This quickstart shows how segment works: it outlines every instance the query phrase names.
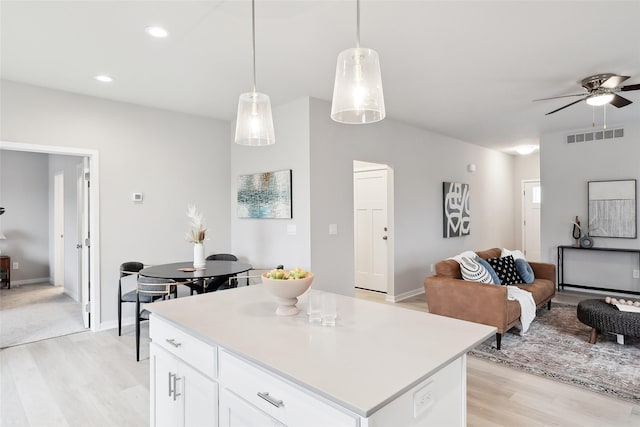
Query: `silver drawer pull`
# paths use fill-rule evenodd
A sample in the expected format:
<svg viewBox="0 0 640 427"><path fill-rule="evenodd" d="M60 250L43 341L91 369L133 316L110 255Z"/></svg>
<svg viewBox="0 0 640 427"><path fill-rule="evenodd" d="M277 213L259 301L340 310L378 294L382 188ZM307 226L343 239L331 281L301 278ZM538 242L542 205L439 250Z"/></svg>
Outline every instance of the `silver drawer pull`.
<svg viewBox="0 0 640 427"><path fill-rule="evenodd" d="M181 345L181 343L177 343L173 338L171 339L166 339L166 342L170 344L176 348L180 347Z"/></svg>
<svg viewBox="0 0 640 427"><path fill-rule="evenodd" d="M274 406L280 408L278 407L283 407L284 405L282 400L279 400L270 396L268 392L258 392L257 394L258 396Z"/></svg>

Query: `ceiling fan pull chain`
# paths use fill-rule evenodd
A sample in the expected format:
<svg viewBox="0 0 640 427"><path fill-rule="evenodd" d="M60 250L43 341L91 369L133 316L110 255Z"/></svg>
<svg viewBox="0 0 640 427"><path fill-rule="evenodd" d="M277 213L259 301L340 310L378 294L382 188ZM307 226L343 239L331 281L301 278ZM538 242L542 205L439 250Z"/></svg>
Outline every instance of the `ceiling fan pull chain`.
<svg viewBox="0 0 640 427"><path fill-rule="evenodd" d="M592 109L592 127L595 127L595 106L593 106Z"/></svg>
<svg viewBox="0 0 640 427"><path fill-rule="evenodd" d="M603 107L604 115L604 120L603 129L606 129L607 128L606 121L606 103Z"/></svg>

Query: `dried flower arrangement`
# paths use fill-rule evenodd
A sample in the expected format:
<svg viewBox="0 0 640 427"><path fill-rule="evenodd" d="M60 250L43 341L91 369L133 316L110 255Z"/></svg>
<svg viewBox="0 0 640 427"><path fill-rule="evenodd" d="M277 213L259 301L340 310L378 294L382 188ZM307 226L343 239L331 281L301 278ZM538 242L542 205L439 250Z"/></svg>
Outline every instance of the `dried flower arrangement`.
<svg viewBox="0 0 640 427"><path fill-rule="evenodd" d="M185 239L190 242L195 243L202 243L206 238L206 234L207 230L205 224L202 213L197 211L195 205L189 205L186 213L188 218L190 219L190 223L191 229L185 235Z"/></svg>

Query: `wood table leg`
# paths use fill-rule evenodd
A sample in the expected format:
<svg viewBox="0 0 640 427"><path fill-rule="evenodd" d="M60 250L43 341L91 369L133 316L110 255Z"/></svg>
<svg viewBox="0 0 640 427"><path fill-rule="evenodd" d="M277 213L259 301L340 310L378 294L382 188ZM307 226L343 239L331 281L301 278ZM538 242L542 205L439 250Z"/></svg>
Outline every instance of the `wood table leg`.
<svg viewBox="0 0 640 427"><path fill-rule="evenodd" d="M596 328L592 328L589 339L589 343L594 344L596 343L598 333Z"/></svg>

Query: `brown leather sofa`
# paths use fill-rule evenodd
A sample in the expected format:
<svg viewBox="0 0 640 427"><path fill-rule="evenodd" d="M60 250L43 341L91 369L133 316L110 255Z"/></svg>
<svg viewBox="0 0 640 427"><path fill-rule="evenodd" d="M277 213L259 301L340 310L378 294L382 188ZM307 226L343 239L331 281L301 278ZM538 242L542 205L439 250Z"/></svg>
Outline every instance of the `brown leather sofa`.
<svg viewBox="0 0 640 427"><path fill-rule="evenodd" d="M426 277L424 283L427 302L430 313L493 326L497 328L496 341L496 347L500 351L502 334L516 325L520 317L520 305L517 301L507 300L507 287L463 280L461 274L459 263L453 259L441 260L435 264L435 275ZM547 263L529 262L534 272L535 280L532 284L516 285L523 289L531 292L537 307L541 307L546 303L551 310L551 299L555 296L556 288L556 272L555 265ZM493 248L475 253L483 259L501 257L501 248Z"/></svg>

